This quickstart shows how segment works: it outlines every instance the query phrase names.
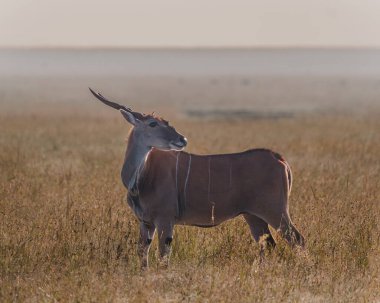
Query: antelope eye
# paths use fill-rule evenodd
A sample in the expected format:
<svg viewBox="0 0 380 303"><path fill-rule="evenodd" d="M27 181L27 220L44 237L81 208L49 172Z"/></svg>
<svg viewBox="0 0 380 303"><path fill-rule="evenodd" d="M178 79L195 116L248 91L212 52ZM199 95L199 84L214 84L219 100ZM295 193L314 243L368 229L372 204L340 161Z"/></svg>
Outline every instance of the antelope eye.
<svg viewBox="0 0 380 303"><path fill-rule="evenodd" d="M149 123L150 128L151 127L154 127L158 125L158 123L154 121L154 122Z"/></svg>

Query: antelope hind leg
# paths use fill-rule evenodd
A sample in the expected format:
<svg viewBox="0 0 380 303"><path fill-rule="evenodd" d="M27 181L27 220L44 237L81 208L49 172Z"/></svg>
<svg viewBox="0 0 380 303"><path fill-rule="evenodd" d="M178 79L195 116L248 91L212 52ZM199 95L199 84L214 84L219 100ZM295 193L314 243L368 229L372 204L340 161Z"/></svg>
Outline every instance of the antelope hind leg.
<svg viewBox="0 0 380 303"><path fill-rule="evenodd" d="M305 244L305 241L303 236L302 235L297 229L292 222L289 217L285 220L282 220L282 221L277 229L281 236L292 246L297 245L303 248L304 248Z"/></svg>
<svg viewBox="0 0 380 303"><path fill-rule="evenodd" d="M289 245L293 247L296 245L303 247L305 242L304 238L294 225L291 220L289 215L286 211L281 213L268 215L264 218L272 227L276 229L279 234L286 240Z"/></svg>
<svg viewBox="0 0 380 303"><path fill-rule="evenodd" d="M248 214L244 214L244 217L250 228L252 235L256 242L258 242L260 246L260 257L261 261L264 257L265 251L267 249L272 249L274 248L276 244L270 232L268 225L265 221L254 215Z"/></svg>

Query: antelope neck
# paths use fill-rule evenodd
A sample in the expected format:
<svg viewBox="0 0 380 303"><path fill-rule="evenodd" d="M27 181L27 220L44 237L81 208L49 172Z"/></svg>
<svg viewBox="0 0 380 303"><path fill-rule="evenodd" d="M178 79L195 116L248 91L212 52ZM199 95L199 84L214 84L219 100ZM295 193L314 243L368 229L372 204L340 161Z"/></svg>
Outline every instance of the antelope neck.
<svg viewBox="0 0 380 303"><path fill-rule="evenodd" d="M122 181L125 187L131 192L136 191L139 177L144 167L145 162L148 155L152 148L143 144L139 139L133 131L129 138L128 144L122 169L121 174Z"/></svg>

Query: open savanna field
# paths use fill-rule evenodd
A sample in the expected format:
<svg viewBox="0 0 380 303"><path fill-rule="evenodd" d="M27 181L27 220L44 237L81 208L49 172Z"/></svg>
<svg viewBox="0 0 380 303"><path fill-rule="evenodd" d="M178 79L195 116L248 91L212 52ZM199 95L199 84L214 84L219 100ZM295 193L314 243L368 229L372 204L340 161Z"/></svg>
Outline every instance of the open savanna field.
<svg viewBox="0 0 380 303"><path fill-rule="evenodd" d="M292 250L276 236L279 244L273 252L267 254L263 263L259 263L259 247L252 239L248 227L240 216L215 228L176 227L170 266L167 270L159 268L156 256L156 240L150 252L151 268L144 272L140 271L136 248L139 224L124 200L126 192L121 183L119 173L123 159L129 126L118 112L104 107L99 103L89 101L78 106L71 103L2 104L3 109L0 115L0 179L0 301L53 302L257 302L379 302L380 298L380 177L380 122L378 110L310 113L275 119L227 117L215 119L205 119L173 113L173 109L160 108L159 113L169 118L179 131L187 136L189 143L187 151L201 154L234 152L257 147L270 148L284 155L293 168L294 183L290 201L290 213L296 225L306 238L306 251Z"/></svg>
<svg viewBox="0 0 380 303"><path fill-rule="evenodd" d="M380 119L380 52L376 50L285 50L0 50L0 302L371 302L380 303ZM139 111L161 115L189 139L186 151L199 154L231 153L253 148L269 148L283 155L292 167L294 181L290 198L290 215L306 240L306 250L292 249L272 230L278 246L260 262L260 250L242 216L210 229L179 226L175 228L170 267L166 270L159 267L156 238L150 252L150 268L142 273L137 255L138 223L125 201L126 192L119 178L130 126L117 111L105 106L90 95L88 85L104 95Z"/></svg>

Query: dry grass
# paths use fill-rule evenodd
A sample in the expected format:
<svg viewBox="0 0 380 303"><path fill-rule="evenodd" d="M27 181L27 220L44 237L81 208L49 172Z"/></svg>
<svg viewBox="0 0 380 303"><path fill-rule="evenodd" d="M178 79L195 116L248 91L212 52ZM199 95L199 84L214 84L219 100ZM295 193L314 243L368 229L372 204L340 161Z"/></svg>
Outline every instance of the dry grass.
<svg viewBox="0 0 380 303"><path fill-rule="evenodd" d="M88 115L67 111L61 114L51 111L51 116L25 113L0 116L0 161L0 302L17 301L40 302L60 301L81 302L93 301L154 302L158 301L219 302L380 302L380 242L379 238L380 192L380 119L374 114L359 116L342 114L328 117L312 116L278 120L212 121L179 120L171 122L189 138L189 151L200 153L216 153L237 151L253 147L268 147L284 154L292 165L295 179L291 200L291 213L293 219L307 240L307 252L292 251L282 241L273 253L267 255L265 264L258 264L259 251L243 221L239 218L212 229L176 227L171 266L168 270L158 269L155 256L156 242L151 250L152 268L145 273L140 272L136 253L137 223L132 213L123 201L125 192L118 177L125 147L123 140L127 132L127 126L118 115Z"/></svg>

